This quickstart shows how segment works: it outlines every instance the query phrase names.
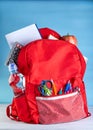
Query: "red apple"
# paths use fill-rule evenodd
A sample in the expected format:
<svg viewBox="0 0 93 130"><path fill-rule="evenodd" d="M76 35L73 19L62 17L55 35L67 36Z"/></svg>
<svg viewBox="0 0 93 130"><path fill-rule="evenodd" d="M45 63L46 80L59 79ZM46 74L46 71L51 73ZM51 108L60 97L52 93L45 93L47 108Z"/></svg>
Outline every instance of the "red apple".
<svg viewBox="0 0 93 130"><path fill-rule="evenodd" d="M77 42L78 44L77 39L74 35L70 35L68 34L63 36L62 35L61 39L69 42L77 46Z"/></svg>

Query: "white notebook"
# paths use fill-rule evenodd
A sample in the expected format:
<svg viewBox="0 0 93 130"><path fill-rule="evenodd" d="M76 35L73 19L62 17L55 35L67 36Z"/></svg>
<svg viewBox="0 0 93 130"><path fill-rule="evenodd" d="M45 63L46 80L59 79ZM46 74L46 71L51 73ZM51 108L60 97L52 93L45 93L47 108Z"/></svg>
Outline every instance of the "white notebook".
<svg viewBox="0 0 93 130"><path fill-rule="evenodd" d="M42 39L41 35L40 34L36 25L37 24L34 24L30 25L15 31L5 35L5 36L10 48L12 48L13 44L15 44L15 42L17 42L23 45L25 45L29 43L30 42L34 41L35 40Z"/></svg>

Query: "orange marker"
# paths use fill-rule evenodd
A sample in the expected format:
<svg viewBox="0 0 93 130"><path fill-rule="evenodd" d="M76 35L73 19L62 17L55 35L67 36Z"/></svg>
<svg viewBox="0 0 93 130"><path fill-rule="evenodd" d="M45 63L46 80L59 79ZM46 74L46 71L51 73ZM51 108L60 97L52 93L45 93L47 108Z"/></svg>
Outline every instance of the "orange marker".
<svg viewBox="0 0 93 130"><path fill-rule="evenodd" d="M52 81L54 80L51 80L53 87L54 94L57 95L57 90L54 82Z"/></svg>

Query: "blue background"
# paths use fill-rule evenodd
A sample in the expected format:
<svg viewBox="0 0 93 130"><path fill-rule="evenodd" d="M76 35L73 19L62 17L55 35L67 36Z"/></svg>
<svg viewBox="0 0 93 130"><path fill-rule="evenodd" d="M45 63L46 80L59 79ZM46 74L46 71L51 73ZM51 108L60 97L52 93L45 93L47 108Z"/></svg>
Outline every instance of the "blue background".
<svg viewBox="0 0 93 130"><path fill-rule="evenodd" d="M39 1L23 0L12 0L1 0L0 3L0 103L10 103L12 99L13 95L13 93L11 89L8 84L8 79L9 73L7 68L4 64L6 59L9 52L9 47L7 42L5 38L5 34L9 33L16 30L34 23L36 23L39 28L44 27L48 27L55 30L62 35L69 33L69 34L73 34L77 37L78 41L78 47L84 55L88 58L88 62L86 71L84 79L86 87L87 98L88 100L88 105L91 106L93 105L93 65L92 54L93 48L92 44L93 34L93 2L88 0L86 1L64 1L58 0L52 1L54 0L48 0L44 1L44 0Z"/></svg>

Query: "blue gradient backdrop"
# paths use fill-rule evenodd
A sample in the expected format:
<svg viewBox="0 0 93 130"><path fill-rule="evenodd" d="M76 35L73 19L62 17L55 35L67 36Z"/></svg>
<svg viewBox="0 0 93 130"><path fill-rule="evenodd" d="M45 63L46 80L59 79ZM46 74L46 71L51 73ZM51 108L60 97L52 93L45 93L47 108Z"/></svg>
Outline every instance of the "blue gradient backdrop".
<svg viewBox="0 0 93 130"><path fill-rule="evenodd" d="M38 1L24 0L1 0L0 3L0 103L10 103L12 99L13 95L12 91L9 86L8 83L8 77L9 75L7 67L4 64L7 56L9 52L9 47L7 43L5 38L5 34L9 33L16 30L34 23L36 23L39 28L43 27L47 27L51 28L55 30L62 35L67 34L67 33L76 35L77 39L78 39L78 46L82 53L87 57L88 57L88 62L86 71L84 79L86 87L86 91L87 95L88 103L89 106L93 106L93 60L92 56L93 48L92 44L93 40L93 2L88 0L86 1L68 1L54 0L56 1L50 0L51 1L45 0L47 1L41 0L42 1L36 0Z"/></svg>

